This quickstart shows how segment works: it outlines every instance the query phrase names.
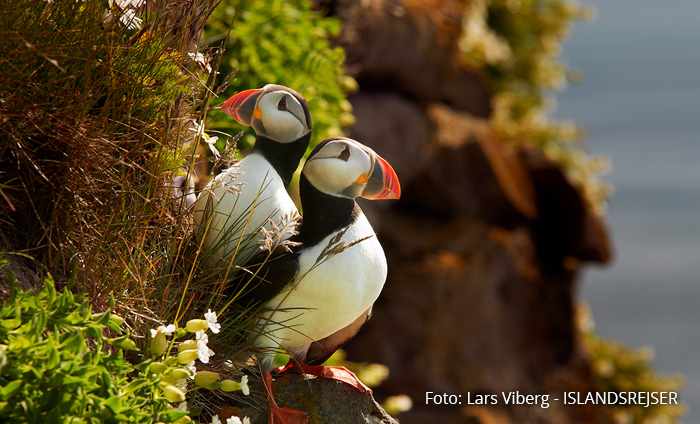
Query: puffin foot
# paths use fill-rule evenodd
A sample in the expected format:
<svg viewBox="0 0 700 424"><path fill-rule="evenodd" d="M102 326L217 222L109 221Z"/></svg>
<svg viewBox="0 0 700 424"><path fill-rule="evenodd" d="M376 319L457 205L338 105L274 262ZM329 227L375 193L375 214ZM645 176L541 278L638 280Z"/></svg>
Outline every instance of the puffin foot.
<svg viewBox="0 0 700 424"><path fill-rule="evenodd" d="M269 411L268 416L268 424L308 424L308 416L302 411L290 408L283 408L278 406L274 399L272 392L272 377L270 373L264 373L263 377L263 381L268 397L268 407Z"/></svg>
<svg viewBox="0 0 700 424"><path fill-rule="evenodd" d="M276 371L279 373L283 373L292 369L302 374L307 374L325 378L338 380L356 389L362 393L368 392L372 394L372 390L359 380L357 376L346 368L341 366L331 366L309 365L295 361L291 359L284 367L279 367Z"/></svg>
<svg viewBox="0 0 700 424"><path fill-rule="evenodd" d="M307 424L309 423L307 415L303 411L292 409L293 408L270 407L270 411L268 417L268 424Z"/></svg>

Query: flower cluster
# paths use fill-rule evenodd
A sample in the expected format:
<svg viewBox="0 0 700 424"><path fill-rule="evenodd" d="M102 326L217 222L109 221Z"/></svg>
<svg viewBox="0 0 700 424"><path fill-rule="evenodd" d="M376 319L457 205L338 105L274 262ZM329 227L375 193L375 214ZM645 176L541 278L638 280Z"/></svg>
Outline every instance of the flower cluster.
<svg viewBox="0 0 700 424"><path fill-rule="evenodd" d="M198 65L201 70L207 74L210 74L212 71L211 65L210 63L212 59L211 56L204 55L203 53L196 51L198 52L187 52L187 56Z"/></svg>
<svg viewBox="0 0 700 424"><path fill-rule="evenodd" d="M217 321L217 314L209 309L204 315L204 319L193 319L188 321L183 328L177 328L174 324L162 325L150 330L152 338L149 351L154 358L163 360L152 362L148 368L150 372L161 376L161 382L162 396L175 403L181 403L176 410L186 412L187 406L185 402L188 389L188 380L193 380L195 387L190 390L195 391L200 388L211 390L220 389L227 392L240 391L245 395L249 395L248 377L244 375L239 381L225 379L219 382L220 375L216 372L203 370L198 371L195 365L197 360L204 364L208 363L214 352L208 345L208 329L214 334L220 333L221 325ZM227 419L226 424L235 423L250 423L246 417L242 421L237 417ZM175 423L186 424L192 421L188 415L184 415ZM177 339L185 336L193 333L195 338L176 342ZM174 347L177 347L177 355L169 354ZM213 423L220 422L216 416ZM170 335L173 339L168 342Z"/></svg>
<svg viewBox="0 0 700 424"><path fill-rule="evenodd" d="M231 417L227 419L225 423L222 423L218 417L219 416L214 416L211 424L250 424L250 418L246 417L242 420L238 417Z"/></svg>

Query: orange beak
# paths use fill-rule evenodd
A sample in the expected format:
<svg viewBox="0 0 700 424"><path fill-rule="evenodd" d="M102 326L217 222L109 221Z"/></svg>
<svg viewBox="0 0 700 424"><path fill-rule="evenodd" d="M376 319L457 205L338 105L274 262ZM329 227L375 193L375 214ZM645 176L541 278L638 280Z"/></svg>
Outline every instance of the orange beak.
<svg viewBox="0 0 700 424"><path fill-rule="evenodd" d="M366 186L361 197L368 199L399 199L401 194L400 184L397 176L391 165L378 155L373 155L374 163Z"/></svg>
<svg viewBox="0 0 700 424"><path fill-rule="evenodd" d="M241 124L247 126L251 125L258 98L264 93L265 89L252 89L243 91L233 96L224 103L221 108L224 112Z"/></svg>

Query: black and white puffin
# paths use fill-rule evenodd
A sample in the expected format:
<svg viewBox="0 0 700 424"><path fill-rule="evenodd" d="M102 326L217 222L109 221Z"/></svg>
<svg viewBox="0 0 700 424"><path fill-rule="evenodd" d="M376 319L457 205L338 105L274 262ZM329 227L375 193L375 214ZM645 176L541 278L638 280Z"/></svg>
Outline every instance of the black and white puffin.
<svg viewBox="0 0 700 424"><path fill-rule="evenodd" d="M373 304L380 294L387 276L387 262L382 248L369 222L355 201L356 196L371 199L397 199L401 196L398 178L390 165L370 149L351 139L341 137L324 140L312 151L303 168L300 179L300 195L304 217L293 240L299 243L291 252L279 249L258 267L249 267L258 277L257 286L246 296L266 306L258 322L258 331L253 343L257 348L270 408L269 422L291 424L307 422L302 411L277 407L271 392L271 375L274 353L280 347L292 355L291 363L280 372L292 367L303 373L338 379L363 391L368 389L349 371L344 368L317 366L356 334L368 318ZM335 254L327 254L335 248Z"/></svg>
<svg viewBox="0 0 700 424"><path fill-rule="evenodd" d="M306 100L296 91L280 85L269 84L262 88L243 91L233 96L222 105L222 110L243 125L252 126L256 133L256 141L249 155L235 165L216 176L200 194L195 204L193 217L199 234L203 239L203 248L209 264L234 265L244 264L258 249L258 243L263 236L259 230L264 227L271 231L270 219L276 224L282 223L281 233L287 232L283 225L297 215L297 208L287 192L287 188L297 167L309 144L312 128L310 113Z"/></svg>

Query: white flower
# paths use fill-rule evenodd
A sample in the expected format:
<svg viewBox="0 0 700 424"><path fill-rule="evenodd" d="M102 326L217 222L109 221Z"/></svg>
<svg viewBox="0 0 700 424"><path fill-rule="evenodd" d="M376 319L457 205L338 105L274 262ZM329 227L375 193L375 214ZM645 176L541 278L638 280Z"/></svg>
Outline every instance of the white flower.
<svg viewBox="0 0 700 424"><path fill-rule="evenodd" d="M250 421L248 417L246 417L241 421L242 420L238 417L232 416L234 417L231 417L226 420L226 424L250 424Z"/></svg>
<svg viewBox="0 0 700 424"><path fill-rule="evenodd" d="M171 324L166 327L161 325L155 329L156 330L152 329L150 330L152 339L156 337L157 333L161 333L167 336L171 336L176 329L176 327L172 324Z"/></svg>
<svg viewBox="0 0 700 424"><path fill-rule="evenodd" d="M140 29L143 21L142 19L136 16L136 9L138 9L144 4L145 0L109 0L108 3L109 8L105 15L105 21L111 24L114 15L112 13L118 14L120 22L129 29Z"/></svg>
<svg viewBox="0 0 700 424"><path fill-rule="evenodd" d="M192 129L195 133L200 134L204 132L204 126L203 122L192 121L193 127L190 128L191 131Z"/></svg>
<svg viewBox="0 0 700 424"><path fill-rule="evenodd" d="M179 404L177 408L178 411L187 411L187 402L183 402Z"/></svg>
<svg viewBox="0 0 700 424"><path fill-rule="evenodd" d="M202 122L193 121L193 127L189 128L195 132L197 136L201 137L202 139L208 146L213 155L217 158L217 160L221 158L221 155L215 145L218 139L218 136L210 137L205 131L204 123Z"/></svg>
<svg viewBox="0 0 700 424"><path fill-rule="evenodd" d="M204 72L208 74L212 72L211 66L209 63L210 59L200 52L192 53L194 52L188 52L187 54L200 68Z"/></svg>
<svg viewBox="0 0 700 424"><path fill-rule="evenodd" d="M136 16L136 12L132 9L126 9L121 15L119 19L128 29L140 29L142 24L142 19Z"/></svg>
<svg viewBox="0 0 700 424"><path fill-rule="evenodd" d="M192 53L194 52L188 52L187 54L193 61L204 60L204 55L200 52Z"/></svg>
<svg viewBox="0 0 700 424"><path fill-rule="evenodd" d="M209 349L207 345L208 341L208 337L203 330L195 333L196 334L198 357L202 363L208 363L210 356L213 356L214 354L213 350Z"/></svg>
<svg viewBox="0 0 700 424"><path fill-rule="evenodd" d="M207 134L206 133L202 133L202 137L205 142L208 146L213 155L217 158L217 160L221 158L221 155L217 148L215 144L218 139L218 136L211 137Z"/></svg>
<svg viewBox="0 0 700 424"><path fill-rule="evenodd" d="M115 4L122 9L129 9L127 8L137 9L142 6L145 1L146 0L110 0L109 3L111 7L114 3Z"/></svg>
<svg viewBox="0 0 700 424"><path fill-rule="evenodd" d="M212 420L211 424L222 424L219 418L218 419L218 415L214 415L212 418Z"/></svg>
<svg viewBox="0 0 700 424"><path fill-rule="evenodd" d="M217 317L216 313L211 311L211 309L208 309L208 312L204 314L205 319L208 321L209 327L214 334L219 333L220 329L221 329L221 325L217 323Z"/></svg>
<svg viewBox="0 0 700 424"><path fill-rule="evenodd" d="M196 374L197 370L196 369L195 362L193 361L186 365L186 367L190 372L190 379L192 380Z"/></svg>
<svg viewBox="0 0 700 424"><path fill-rule="evenodd" d="M240 389L243 393L243 394L247 396L250 394L250 390L248 384L248 377L247 375L243 375L240 381Z"/></svg>

